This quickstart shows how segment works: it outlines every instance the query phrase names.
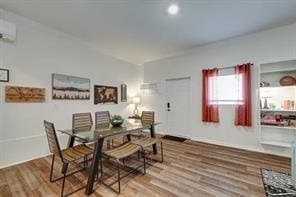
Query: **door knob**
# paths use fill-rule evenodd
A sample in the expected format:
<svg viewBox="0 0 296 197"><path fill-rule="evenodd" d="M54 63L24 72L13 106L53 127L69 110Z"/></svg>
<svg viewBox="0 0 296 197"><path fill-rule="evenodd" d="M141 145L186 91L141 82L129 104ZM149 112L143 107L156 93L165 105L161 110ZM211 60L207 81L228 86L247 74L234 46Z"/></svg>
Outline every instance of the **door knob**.
<svg viewBox="0 0 296 197"><path fill-rule="evenodd" d="M168 101L167 106L167 111L170 111L170 103Z"/></svg>

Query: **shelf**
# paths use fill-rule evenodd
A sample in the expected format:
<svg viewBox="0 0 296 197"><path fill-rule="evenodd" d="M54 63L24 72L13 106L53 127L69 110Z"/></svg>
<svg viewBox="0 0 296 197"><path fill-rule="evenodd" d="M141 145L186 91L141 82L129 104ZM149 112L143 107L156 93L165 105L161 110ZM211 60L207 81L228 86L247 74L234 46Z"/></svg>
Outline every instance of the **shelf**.
<svg viewBox="0 0 296 197"><path fill-rule="evenodd" d="M264 125L260 125L261 127L266 128L271 128L280 129L295 130L296 132L296 127L288 126L278 126Z"/></svg>
<svg viewBox="0 0 296 197"><path fill-rule="evenodd" d="M276 86L270 86L260 87L260 89L265 89L278 88L296 88L296 85L291 85L283 86L280 85Z"/></svg>
<svg viewBox="0 0 296 197"><path fill-rule="evenodd" d="M289 72L293 71L296 72L296 69L295 68L291 68L289 69L281 69L277 70L265 71L259 73L261 74L265 74L274 73Z"/></svg>
<svg viewBox="0 0 296 197"><path fill-rule="evenodd" d="M274 141L266 140L262 140L261 143L262 144L275 146L286 147L290 148L291 147L291 143L285 142Z"/></svg>
<svg viewBox="0 0 296 197"><path fill-rule="evenodd" d="M296 114L296 110L285 110L277 109L279 110L275 109L260 109L260 111L269 112L295 112Z"/></svg>
<svg viewBox="0 0 296 197"><path fill-rule="evenodd" d="M289 86L281 86L280 81L283 77L287 75L296 76L296 60L285 60L287 61L272 62L270 63L260 64L259 71L259 82L267 82L271 86L264 87L260 87L258 93L259 93L258 108L259 112L260 112L258 117L259 121L259 143L263 146L271 146L281 148L291 148L293 139L295 141L296 133L296 126L268 125L263 124L263 120L270 119L270 124L272 120L276 121L274 116L277 114L281 114L284 120L280 120L282 124L287 124L286 121L290 118L284 116L291 116L291 119L296 115L296 109L294 106L296 103L296 84ZM267 103L268 109L262 109ZM294 105L291 104L294 100ZM269 121L265 121L268 123Z"/></svg>

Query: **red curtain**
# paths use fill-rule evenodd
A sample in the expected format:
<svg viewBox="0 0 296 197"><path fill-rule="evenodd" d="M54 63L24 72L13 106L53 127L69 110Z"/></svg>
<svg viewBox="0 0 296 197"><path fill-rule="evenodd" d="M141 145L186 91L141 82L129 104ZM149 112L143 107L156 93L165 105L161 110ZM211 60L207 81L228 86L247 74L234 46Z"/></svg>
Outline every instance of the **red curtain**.
<svg viewBox="0 0 296 197"><path fill-rule="evenodd" d="M251 106L252 108L251 99L251 65L252 64L248 63L247 64L239 65L235 66L235 73L239 79L238 75L241 75L242 85L242 102L235 105L235 125L240 126L252 126L252 115Z"/></svg>
<svg viewBox="0 0 296 197"><path fill-rule="evenodd" d="M202 70L202 121L205 122L219 122L219 112L217 103L211 103L210 101L210 97L211 91L214 91L212 87L210 87L210 77L217 77L218 75L218 69L216 68L212 69L210 69Z"/></svg>

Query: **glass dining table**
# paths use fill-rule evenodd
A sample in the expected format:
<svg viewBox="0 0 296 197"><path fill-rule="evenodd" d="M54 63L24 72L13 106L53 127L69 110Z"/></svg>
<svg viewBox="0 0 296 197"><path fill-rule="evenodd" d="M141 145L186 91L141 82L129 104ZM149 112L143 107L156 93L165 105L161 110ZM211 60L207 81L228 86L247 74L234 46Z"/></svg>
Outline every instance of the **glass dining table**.
<svg viewBox="0 0 296 197"><path fill-rule="evenodd" d="M93 142L95 143L92 162L90 166L86 188L85 195L90 195L93 191L93 186L95 181L95 177L97 172L97 168L99 160L102 155L102 149L104 141L110 139L120 136L127 136L128 141L132 140L131 139L130 134L143 130L149 129L151 137L155 138L155 125L160 123L156 123L152 125L148 124L142 124L141 121L136 121L132 123L127 121L125 121L122 126L118 127L114 127L109 125L94 125L90 127L86 127L77 129L73 129L57 130L58 131L69 136L68 144L68 148L73 146L76 139L82 142L87 143ZM157 149L156 145L153 145L153 153L157 155ZM67 163L62 167L67 169Z"/></svg>

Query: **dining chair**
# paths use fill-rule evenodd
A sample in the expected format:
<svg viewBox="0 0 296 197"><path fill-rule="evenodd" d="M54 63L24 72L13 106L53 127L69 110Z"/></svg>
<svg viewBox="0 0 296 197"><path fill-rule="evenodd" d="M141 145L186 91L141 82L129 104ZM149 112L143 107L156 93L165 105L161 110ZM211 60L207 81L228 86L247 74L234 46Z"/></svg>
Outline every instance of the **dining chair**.
<svg viewBox="0 0 296 197"><path fill-rule="evenodd" d="M157 143L160 143L161 151L161 157L160 162L162 163L164 160L163 150L163 146L162 141L158 138L153 138L149 136L144 136L146 137L143 137L139 139L132 141L130 142L137 145L138 145L142 148L140 152L138 152L143 154L141 155L145 155L148 150L148 148L154 145L157 145ZM139 154L138 157L140 157Z"/></svg>
<svg viewBox="0 0 296 197"><path fill-rule="evenodd" d="M154 112L152 111L142 111L141 119L141 123L143 124L147 124L152 125L154 124ZM147 130L143 130L136 133L132 134L131 133L131 137L137 138L138 139L146 136L142 133L146 131Z"/></svg>
<svg viewBox="0 0 296 197"><path fill-rule="evenodd" d="M138 170L138 169L143 167L143 174L146 174L146 158L144 153L143 156L143 165L140 165L136 167L131 167L126 165L124 161L125 161L125 159L131 156L142 149L141 148L140 146L129 142L126 143L118 146L118 147L108 150L103 151L103 156L113 160L117 163L117 179L110 183L109 184L105 183L105 180L103 180L103 166L104 165L100 164L101 168L101 180L104 185L120 194L121 190L121 185L120 183L121 179L125 178L126 177L130 174ZM121 168L126 168L131 170L124 175L122 177L120 173ZM112 187L117 181L118 186L118 190L117 191L113 188ZM102 162L102 160L99 161Z"/></svg>
<svg viewBox="0 0 296 197"><path fill-rule="evenodd" d="M111 120L110 113L109 111L97 111L99 112L95 112L95 124L97 128L109 128ZM113 147L114 143L113 139L111 140L107 140L107 149L110 149L111 147L111 143Z"/></svg>
<svg viewBox="0 0 296 197"><path fill-rule="evenodd" d="M160 143L161 149L161 158L160 162L163 162L163 146L162 141L158 138L152 138L151 136L147 135L144 134L142 130L141 132L135 135L134 137L138 138L135 140L133 140L130 142L138 145L141 146L142 150L142 155L143 153L144 155L143 150L144 152L148 150L148 147L150 147L153 145L157 145L157 143ZM143 111L142 114L141 119L141 123L143 124L147 124L152 125L155 123L154 112L152 111Z"/></svg>
<svg viewBox="0 0 296 197"><path fill-rule="evenodd" d="M50 182L53 182L62 179L62 183L61 196L63 197L64 195L64 190L66 177L67 177L81 171L85 169L88 161L88 155L91 155L93 151L89 148L86 145L82 144L69 148L62 150L61 150L54 125L54 124L45 120L44 121L44 125L47 138L50 151L52 154L52 160L50 174ZM53 172L55 159L56 157L60 158L61 161L63 165L62 172L63 175L57 178L53 178ZM77 170L69 173L67 174L68 169L68 165L74 163L78 165L79 165L83 159L84 167ZM86 186L82 186L74 191L70 192L64 196L67 196L76 192L84 188Z"/></svg>
<svg viewBox="0 0 296 197"><path fill-rule="evenodd" d="M76 113L72 115L72 128L75 133L75 131L76 129L87 128L91 127L93 124L93 122L91 113Z"/></svg>
<svg viewBox="0 0 296 197"><path fill-rule="evenodd" d="M87 113L78 113L72 114L72 127L73 133L78 132L82 132L85 128L85 131L89 131L87 129L91 128L93 124L92 115L90 112L85 112ZM94 147L94 143L89 143L86 145L90 148L92 148ZM78 138L77 138L74 140L81 143L85 143L85 142Z"/></svg>
<svg viewBox="0 0 296 197"><path fill-rule="evenodd" d="M95 125L98 126L109 126L110 124L110 112L108 111L99 111L95 113Z"/></svg>
<svg viewBox="0 0 296 197"><path fill-rule="evenodd" d="M142 124L152 124L150 125L154 124L154 118L155 120L154 116L154 112L152 111L143 111L141 116L141 120Z"/></svg>

